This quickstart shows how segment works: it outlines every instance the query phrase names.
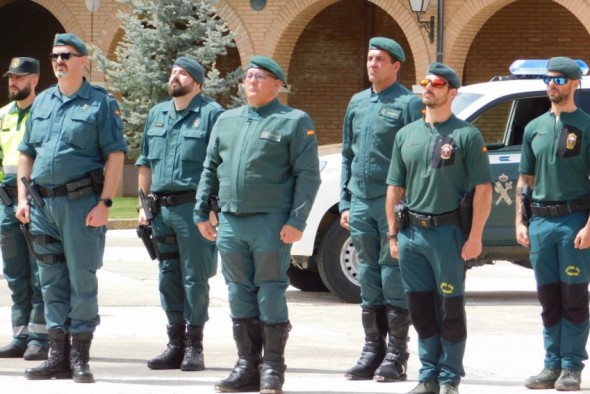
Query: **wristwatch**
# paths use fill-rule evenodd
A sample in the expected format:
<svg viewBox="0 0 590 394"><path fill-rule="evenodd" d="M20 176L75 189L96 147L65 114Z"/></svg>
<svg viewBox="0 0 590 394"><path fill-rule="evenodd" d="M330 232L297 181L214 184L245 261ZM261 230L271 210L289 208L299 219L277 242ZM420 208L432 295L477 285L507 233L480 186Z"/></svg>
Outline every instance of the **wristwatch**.
<svg viewBox="0 0 590 394"><path fill-rule="evenodd" d="M393 234L390 234L388 231L386 234L386 238L389 240L396 239L397 241L397 233Z"/></svg>
<svg viewBox="0 0 590 394"><path fill-rule="evenodd" d="M111 207L113 203L112 199L106 198L102 198L98 200L99 204L101 202L108 208L110 208Z"/></svg>

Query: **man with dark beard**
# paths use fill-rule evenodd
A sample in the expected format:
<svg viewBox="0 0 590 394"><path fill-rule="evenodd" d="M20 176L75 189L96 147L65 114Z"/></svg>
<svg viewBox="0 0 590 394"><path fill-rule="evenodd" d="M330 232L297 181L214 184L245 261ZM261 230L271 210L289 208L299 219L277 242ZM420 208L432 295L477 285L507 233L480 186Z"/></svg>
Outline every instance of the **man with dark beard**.
<svg viewBox="0 0 590 394"><path fill-rule="evenodd" d="M0 246L3 262L3 273L11 290L13 339L9 345L0 348L0 358L23 358L27 360L41 360L47 358L48 346L48 338L44 315L44 309L37 264L34 258L29 254L25 238L19 227L19 221L15 216L17 197L17 170L19 155L17 148L21 140L32 104L36 96L35 89L39 80L39 60L28 57L16 57L11 60L9 70L3 75L8 78L9 97L11 103L0 109L0 147L2 154L3 175L0 194Z"/></svg>
<svg viewBox="0 0 590 394"><path fill-rule="evenodd" d="M554 57L547 63L547 72L543 79L547 87L547 95L551 103L550 111L531 121L525 128L517 189L518 196L526 184L533 190L528 228L522 218L520 204L516 204L516 238L520 245L530 248L530 260L535 274L538 298L542 307L543 339L545 349L544 368L539 374L530 377L524 382L528 389L555 389L559 391L576 391L580 389L581 372L588 357L586 346L590 329L588 287L590 280L590 221L587 216L590 209L590 116L576 106L575 92L581 85L582 71L574 60L564 57Z"/></svg>
<svg viewBox="0 0 590 394"><path fill-rule="evenodd" d="M135 164L139 167L138 187L147 195L152 194L154 204L152 225L153 235L157 242L157 254L159 262L159 286L161 303L168 320L167 332L169 340L166 350L160 355L148 361L149 369L180 369L184 371L198 371L204 369L203 345L203 327L208 318L209 292L208 279L216 273L217 255L214 242L205 239L200 233L192 220L196 189L202 172L211 129L223 109L219 104L201 94L204 78L204 71L201 65L190 57L180 56L173 64L167 91L172 98L151 108L144 130L140 156ZM140 209L139 224L147 224L146 213Z"/></svg>

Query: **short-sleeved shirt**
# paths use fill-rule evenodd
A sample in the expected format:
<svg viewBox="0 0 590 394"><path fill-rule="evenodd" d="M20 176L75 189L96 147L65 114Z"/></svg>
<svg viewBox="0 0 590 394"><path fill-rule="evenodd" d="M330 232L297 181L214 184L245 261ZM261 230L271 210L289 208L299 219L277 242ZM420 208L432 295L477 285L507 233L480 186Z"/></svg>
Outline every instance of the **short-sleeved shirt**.
<svg viewBox="0 0 590 394"><path fill-rule="evenodd" d="M34 159L31 177L38 184L50 187L62 185L80 178L86 174L103 167L110 154L117 151L128 152L124 138L119 106L115 99L102 88L90 84L85 79L81 87L71 98L63 95L55 84L41 93L34 101L24 135L18 149L22 153Z"/></svg>
<svg viewBox="0 0 590 394"><path fill-rule="evenodd" d="M553 112L548 112L531 121L525 128L519 172L523 174L535 176L533 199L546 202L561 201L570 201L590 194L590 115L578 108L575 112L568 113L562 112L557 120Z"/></svg>
<svg viewBox="0 0 590 394"><path fill-rule="evenodd" d="M145 166L150 168L152 173L151 192L176 192L196 190L200 176L202 172L211 131L216 120L223 111L222 107L213 100L198 93L191 101L188 107L182 111L177 112L172 99L158 104L151 109L142 135L141 153L136 162L136 166Z"/></svg>
<svg viewBox="0 0 590 394"><path fill-rule="evenodd" d="M427 214L441 214L451 212L458 209L460 199L467 191L480 184L492 183L493 179L486 147L478 129L452 115L447 121L435 124L433 128L423 120L416 121L400 130L396 137L387 180L388 184L406 189L406 204L411 211Z"/></svg>
<svg viewBox="0 0 590 394"><path fill-rule="evenodd" d="M370 88L354 95L351 99L347 109L343 125L343 134L340 211L350 209L350 194L366 199L370 199L385 196L387 187L386 180L394 139L397 131L406 125L422 117L423 105L419 97L397 82L384 90L376 94Z"/></svg>
<svg viewBox="0 0 590 394"><path fill-rule="evenodd" d="M2 182L12 186L16 186L16 175L19 157L18 147L23 136L26 124L30 114L30 106L24 109L20 109L14 101L0 109L0 146L2 159L3 175Z"/></svg>

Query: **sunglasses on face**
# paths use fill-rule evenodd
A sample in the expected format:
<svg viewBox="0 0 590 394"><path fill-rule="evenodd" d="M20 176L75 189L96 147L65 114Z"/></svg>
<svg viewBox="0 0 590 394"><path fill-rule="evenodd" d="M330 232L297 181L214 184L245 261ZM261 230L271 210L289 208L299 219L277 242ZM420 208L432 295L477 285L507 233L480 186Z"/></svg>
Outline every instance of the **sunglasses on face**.
<svg viewBox="0 0 590 394"><path fill-rule="evenodd" d="M420 81L420 85L423 87L427 87L429 83L433 88L441 88L448 84L448 83L441 79L424 79Z"/></svg>
<svg viewBox="0 0 590 394"><path fill-rule="evenodd" d="M49 56L52 61L57 61L60 56L62 60L67 61L69 60L71 56L80 57L81 57L85 56L77 53L67 52L62 52L60 53L50 53Z"/></svg>
<svg viewBox="0 0 590 394"><path fill-rule="evenodd" d="M569 79L569 78L562 76L544 76L543 79L544 82L547 86L553 79L554 84L557 85L563 85L567 83Z"/></svg>

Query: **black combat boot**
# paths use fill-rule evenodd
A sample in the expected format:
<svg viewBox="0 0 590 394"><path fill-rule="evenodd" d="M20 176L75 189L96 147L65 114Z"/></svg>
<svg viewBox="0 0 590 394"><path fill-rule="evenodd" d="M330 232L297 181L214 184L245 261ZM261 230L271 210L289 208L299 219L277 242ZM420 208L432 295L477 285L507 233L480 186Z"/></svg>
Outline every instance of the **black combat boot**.
<svg viewBox="0 0 590 394"><path fill-rule="evenodd" d="M73 373L73 380L77 383L94 383L95 381L88 363L90 358L89 353L90 348L93 337L93 332L81 332L72 334L72 344L70 358L70 367Z"/></svg>
<svg viewBox="0 0 590 394"><path fill-rule="evenodd" d="M164 369L180 369L184 357L185 345L185 325L167 325L167 332L169 339L166 350L158 356L148 361L147 364L150 369L155 369L159 370Z"/></svg>
<svg viewBox="0 0 590 394"><path fill-rule="evenodd" d="M356 365L352 367L345 372L345 378L352 380L366 380L373 379L375 371L384 359L386 348L387 323L385 313L385 308L383 306L372 308L362 308L362 323L365 334L365 343L360 357Z"/></svg>
<svg viewBox="0 0 590 394"><path fill-rule="evenodd" d="M0 348L0 358L18 358L23 357L24 353L25 353L26 349L18 346L15 342L10 342L9 344Z"/></svg>
<svg viewBox="0 0 590 394"><path fill-rule="evenodd" d="M70 335L59 329L50 329L49 334L50 352L47 360L37 367L28 369L24 372L27 379L35 380L50 379L68 379L72 378L72 374L69 363L71 347L70 342Z"/></svg>
<svg viewBox="0 0 590 394"><path fill-rule="evenodd" d="M186 341L184 355L181 366L181 371L200 371L205 369L203 350L203 326L195 326L187 325Z"/></svg>
<svg viewBox="0 0 590 394"><path fill-rule="evenodd" d="M263 343L261 321L256 317L242 319L233 319L233 335L237 346L239 358L233 370L227 378L216 383L215 388L216 392L231 392L258 391L260 388L260 376L259 367L262 358L261 356Z"/></svg>
<svg viewBox="0 0 590 394"><path fill-rule="evenodd" d="M269 324L264 324L264 354L261 368L260 387L260 393L265 394L279 394L283 392L282 389L284 382L284 373L286 369L284 358L284 352L289 333L292 327L290 322L285 323Z"/></svg>
<svg viewBox="0 0 590 394"><path fill-rule="evenodd" d="M383 361L374 374L374 380L381 382L389 382L402 381L406 380L407 363L409 356L407 349L409 327L411 322L408 311L403 309L387 305L385 310L389 329L388 347Z"/></svg>

